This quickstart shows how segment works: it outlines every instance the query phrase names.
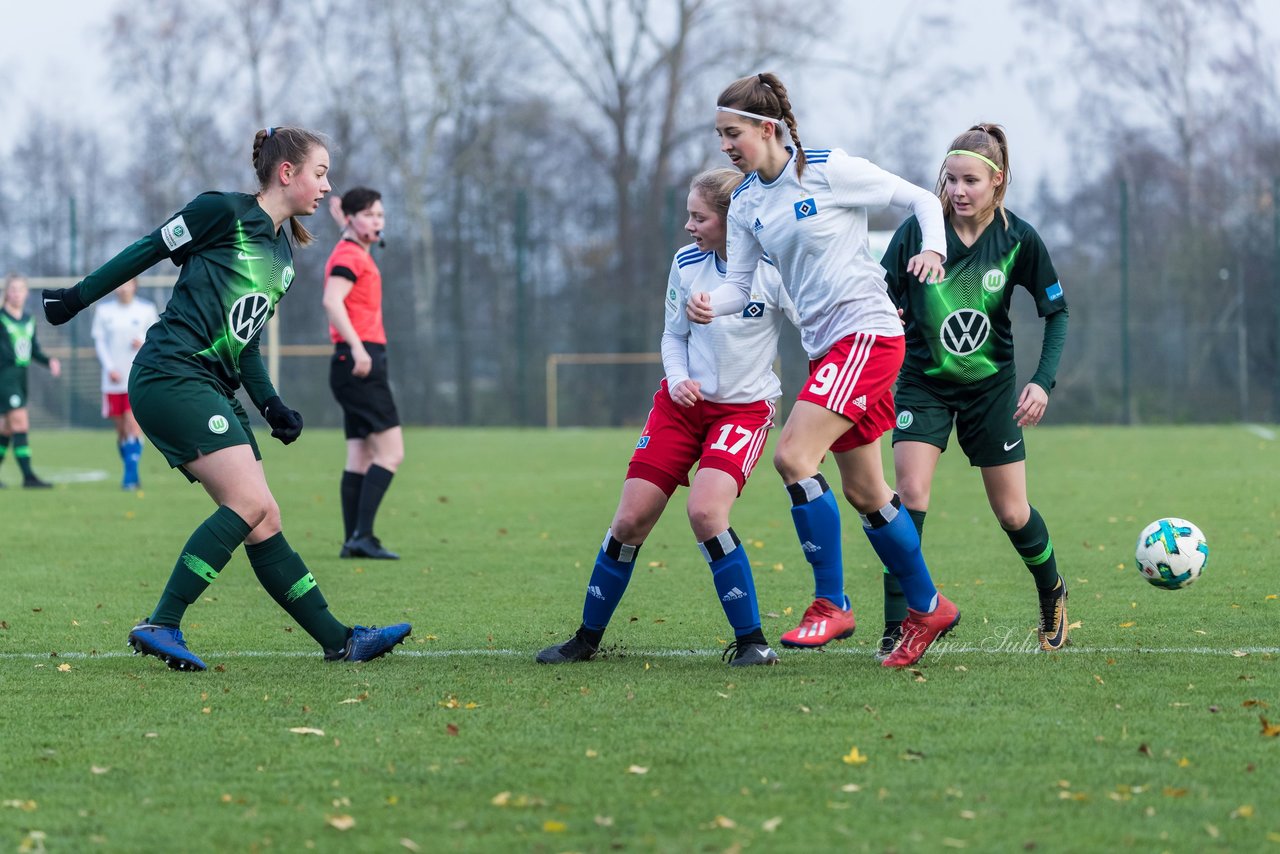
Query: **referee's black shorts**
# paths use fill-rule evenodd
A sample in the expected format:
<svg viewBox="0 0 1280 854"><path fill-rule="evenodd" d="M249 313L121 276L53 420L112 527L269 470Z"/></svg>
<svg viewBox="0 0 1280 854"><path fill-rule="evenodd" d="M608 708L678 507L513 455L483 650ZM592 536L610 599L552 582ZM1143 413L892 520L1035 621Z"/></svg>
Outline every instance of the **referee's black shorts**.
<svg viewBox="0 0 1280 854"><path fill-rule="evenodd" d="M365 348L371 357L372 365L370 373L363 377L357 377L352 374L354 362L349 345L344 342L335 345L335 352L331 358L330 386L334 396L343 409L346 439L363 439L401 424L389 385L386 349L384 344L364 343Z"/></svg>

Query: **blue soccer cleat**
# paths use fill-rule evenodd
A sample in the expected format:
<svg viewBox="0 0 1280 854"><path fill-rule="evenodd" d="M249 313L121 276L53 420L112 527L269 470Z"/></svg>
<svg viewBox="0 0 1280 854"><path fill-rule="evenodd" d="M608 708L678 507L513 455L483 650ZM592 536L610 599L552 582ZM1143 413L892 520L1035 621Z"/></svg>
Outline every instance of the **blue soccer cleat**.
<svg viewBox="0 0 1280 854"><path fill-rule="evenodd" d="M150 655L161 659L171 669L181 671L202 671L207 669L205 663L188 649L180 629L174 626L157 625L143 622L132 628L128 637L128 645L133 648L135 654Z"/></svg>
<svg viewBox="0 0 1280 854"><path fill-rule="evenodd" d="M392 651L393 647L403 642L411 633L411 625L406 622L380 628L376 626L355 626L343 649L335 653L327 653L325 657L327 661L338 661L359 662L373 660Z"/></svg>

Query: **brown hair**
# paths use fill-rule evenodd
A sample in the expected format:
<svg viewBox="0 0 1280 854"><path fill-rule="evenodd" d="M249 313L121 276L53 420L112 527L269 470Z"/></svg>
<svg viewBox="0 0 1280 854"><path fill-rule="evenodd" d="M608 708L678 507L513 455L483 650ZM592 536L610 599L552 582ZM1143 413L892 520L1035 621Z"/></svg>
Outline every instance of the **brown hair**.
<svg viewBox="0 0 1280 854"><path fill-rule="evenodd" d="M769 118L776 118L785 124L794 144L797 178L801 177L806 161L805 154L798 135L797 125L786 88L773 72L765 72L737 80L724 89L717 100L717 106L734 108ZM781 128L776 128L776 136L781 137ZM759 121L748 119L758 125Z"/></svg>
<svg viewBox="0 0 1280 854"><path fill-rule="evenodd" d="M0 290L0 299L6 296L13 283L17 281L28 283L27 276L16 272L11 272L6 275L3 286Z"/></svg>
<svg viewBox="0 0 1280 854"><path fill-rule="evenodd" d="M327 141L322 135L305 129L290 127L277 127L259 130L255 135L252 152L252 162L261 190L267 190L279 165L285 162L300 164L305 162L314 147L328 149ZM300 246L306 246L315 239L297 217L290 216L291 231L294 241Z"/></svg>
<svg viewBox="0 0 1280 854"><path fill-rule="evenodd" d="M726 218L732 193L741 184L745 177L739 170L728 168L715 168L699 173L691 180L689 188L691 192L697 192L712 208L722 221Z"/></svg>
<svg viewBox="0 0 1280 854"><path fill-rule="evenodd" d="M1007 137L1004 129L1001 125L990 123L980 123L973 126L955 138L949 146L948 151L960 150L976 152L997 164L1004 177L1002 183L995 189L993 203L1000 214L1005 227L1009 225L1007 213L1004 206L1004 197L1011 178L1009 162ZM945 158L939 174L936 192L942 204L945 218L949 219L954 211L944 186L946 165ZM985 164L989 170L990 164Z"/></svg>

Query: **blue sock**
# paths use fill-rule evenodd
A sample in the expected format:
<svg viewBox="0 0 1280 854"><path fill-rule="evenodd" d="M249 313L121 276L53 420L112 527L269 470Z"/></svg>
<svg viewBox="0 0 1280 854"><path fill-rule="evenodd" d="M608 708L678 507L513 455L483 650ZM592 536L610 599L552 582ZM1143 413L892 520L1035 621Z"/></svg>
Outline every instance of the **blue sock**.
<svg viewBox="0 0 1280 854"><path fill-rule="evenodd" d="M628 545L620 543L614 538L610 529L596 559L584 601L582 625L593 632L602 632L607 626L628 585L640 545Z"/></svg>
<svg viewBox="0 0 1280 854"><path fill-rule="evenodd" d="M716 591L735 636L739 637L759 630L761 626L758 603L749 559L732 527L717 536L698 545L711 570Z"/></svg>
<svg viewBox="0 0 1280 854"><path fill-rule="evenodd" d="M840 517L838 503L821 473L786 486L793 503L791 510L794 524L807 560L812 566L815 584L814 598L826 598L840 608L846 608L847 602L844 592Z"/></svg>
<svg viewBox="0 0 1280 854"><path fill-rule="evenodd" d="M134 437L121 444L121 452L124 463L124 481L126 485L137 484L139 480L138 465L142 449L142 444L140 438Z"/></svg>
<svg viewBox="0 0 1280 854"><path fill-rule="evenodd" d="M896 492L889 505L861 517L865 533L879 558L899 582L910 608L922 612L932 612L937 605L937 593L922 554L919 535L909 515L900 510L901 502Z"/></svg>

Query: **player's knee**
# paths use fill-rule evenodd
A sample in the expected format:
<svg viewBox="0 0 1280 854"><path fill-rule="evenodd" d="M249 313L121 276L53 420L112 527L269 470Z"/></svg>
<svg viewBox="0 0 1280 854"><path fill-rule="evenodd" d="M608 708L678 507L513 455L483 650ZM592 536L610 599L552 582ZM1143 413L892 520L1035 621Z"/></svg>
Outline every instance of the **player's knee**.
<svg viewBox="0 0 1280 854"><path fill-rule="evenodd" d="M712 503L690 503L687 508L687 512L691 529L700 542L717 535L729 527L727 514L725 509Z"/></svg>
<svg viewBox="0 0 1280 854"><path fill-rule="evenodd" d="M1009 531L1019 530L1026 526L1030 516L1030 508L1028 504L1018 502L993 503L992 509L1002 529Z"/></svg>
<svg viewBox="0 0 1280 854"><path fill-rule="evenodd" d="M909 476L898 476L896 486L896 490L903 504L912 509L926 509L929 503L931 491L930 485L926 480Z"/></svg>

